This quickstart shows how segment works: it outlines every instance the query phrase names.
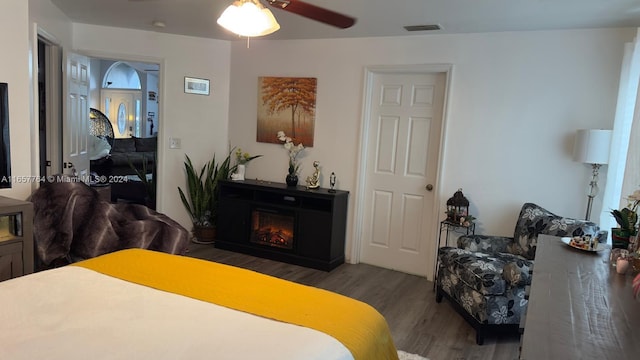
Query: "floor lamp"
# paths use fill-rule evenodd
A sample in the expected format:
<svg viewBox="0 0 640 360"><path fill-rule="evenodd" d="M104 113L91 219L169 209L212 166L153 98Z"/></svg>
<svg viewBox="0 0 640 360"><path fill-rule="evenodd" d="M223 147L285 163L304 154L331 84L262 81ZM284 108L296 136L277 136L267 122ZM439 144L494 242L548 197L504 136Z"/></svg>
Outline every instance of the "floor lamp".
<svg viewBox="0 0 640 360"><path fill-rule="evenodd" d="M577 130L573 154L574 160L580 162L592 165L592 176L587 193L588 199L585 219L590 221L590 216L593 200L597 195L599 191L598 184L598 173L602 164L608 164L612 130L585 129Z"/></svg>

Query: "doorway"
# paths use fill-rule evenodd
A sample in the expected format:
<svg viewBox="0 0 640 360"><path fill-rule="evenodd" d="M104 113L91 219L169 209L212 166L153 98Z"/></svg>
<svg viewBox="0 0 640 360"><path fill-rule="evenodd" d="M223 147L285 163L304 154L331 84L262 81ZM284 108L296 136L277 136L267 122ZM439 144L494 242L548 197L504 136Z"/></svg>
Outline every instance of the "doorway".
<svg viewBox="0 0 640 360"><path fill-rule="evenodd" d="M61 48L56 44L43 36L38 35L37 39L38 97L38 108L39 170L39 176L48 176L62 173L62 118L61 114L62 108L61 103L62 85L61 81L62 55Z"/></svg>
<svg viewBox="0 0 640 360"><path fill-rule="evenodd" d="M101 111L106 117L112 132L111 156L105 173L98 173L100 179L107 178L114 181L111 185L111 197L113 202L130 202L142 204L154 209L156 204L158 163L157 158L158 144L157 140L159 75L160 64L152 63L95 58L91 60L91 71L93 80L91 102L92 107ZM101 164L101 170L106 167Z"/></svg>
<svg viewBox="0 0 640 360"><path fill-rule="evenodd" d="M38 118L38 169L40 177L63 173L63 118L62 114L63 88L63 51L61 47L38 32L36 53L38 74L38 102L37 106ZM127 117L127 128L131 127L131 131L126 132L129 137L148 138L156 138L158 134L160 116L158 102L160 64L131 61L121 61L97 58L90 58L90 86L87 110L91 107L99 109L102 102L101 92L104 87L103 80L110 66L119 62L127 64L139 74L143 84L137 90L139 94L133 101L134 118ZM153 156L144 155L150 159L149 173L146 177L145 188L151 183L155 195L157 167L157 144L146 146L146 152L153 151ZM136 191L135 202L145 201L144 195ZM138 174L131 168L130 178L135 182ZM157 203L157 198L143 204Z"/></svg>
<svg viewBox="0 0 640 360"><path fill-rule="evenodd" d="M92 59L92 67L96 67L100 70L91 70L97 86L92 85L93 91L91 99L93 107L102 111L111 121L116 138L133 137L144 138L157 136L159 115L158 110L159 75L160 65L156 63L133 61L98 59Z"/></svg>
<svg viewBox="0 0 640 360"><path fill-rule="evenodd" d="M102 112L110 119L115 138L119 138L142 137L141 120L141 104L142 102L140 90L120 90L102 89L101 94L101 102Z"/></svg>
<svg viewBox="0 0 640 360"><path fill-rule="evenodd" d="M391 67L368 68L365 95L365 112L362 136L362 155L359 190L359 202L356 217L360 221L354 252L361 262L430 278L435 258L435 233L434 226L438 213L437 181L439 177L441 144L447 84L449 77L449 67L431 66Z"/></svg>

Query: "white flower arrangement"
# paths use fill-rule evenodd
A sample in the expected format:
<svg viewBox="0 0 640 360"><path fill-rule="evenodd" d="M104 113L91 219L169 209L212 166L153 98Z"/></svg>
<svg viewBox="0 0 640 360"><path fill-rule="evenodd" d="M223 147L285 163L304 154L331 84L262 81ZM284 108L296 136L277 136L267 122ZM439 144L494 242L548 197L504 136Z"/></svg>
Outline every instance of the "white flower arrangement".
<svg viewBox="0 0 640 360"><path fill-rule="evenodd" d="M300 165L297 160L298 155L305 149L302 143L295 145L292 138L287 136L283 131L278 131L277 136L278 140L284 143L284 148L288 151L289 159L289 166L288 171L290 175L297 175Z"/></svg>

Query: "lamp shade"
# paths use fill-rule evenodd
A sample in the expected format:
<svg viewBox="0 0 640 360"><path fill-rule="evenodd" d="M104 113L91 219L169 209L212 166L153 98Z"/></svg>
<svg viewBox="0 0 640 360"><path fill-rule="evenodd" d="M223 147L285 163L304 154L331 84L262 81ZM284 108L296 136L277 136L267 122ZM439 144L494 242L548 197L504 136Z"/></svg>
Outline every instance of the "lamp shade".
<svg viewBox="0 0 640 360"><path fill-rule="evenodd" d="M588 129L577 130L573 155L575 161L591 164L607 164L609 159L612 130Z"/></svg>
<svg viewBox="0 0 640 360"><path fill-rule="evenodd" d="M226 9L218 19L217 23L226 29L240 36L254 37L267 35L277 31L280 27L270 10L265 8L257 0L239 0L230 5Z"/></svg>

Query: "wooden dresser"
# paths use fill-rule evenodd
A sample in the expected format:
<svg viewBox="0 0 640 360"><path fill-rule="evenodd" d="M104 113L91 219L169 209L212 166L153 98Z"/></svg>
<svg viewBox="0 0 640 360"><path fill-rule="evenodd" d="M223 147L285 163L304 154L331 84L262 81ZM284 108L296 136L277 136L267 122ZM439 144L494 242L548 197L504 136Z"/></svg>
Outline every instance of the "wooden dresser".
<svg viewBox="0 0 640 360"><path fill-rule="evenodd" d="M33 215L33 206L31 202L23 201L0 196L0 281L32 273L34 269Z"/></svg>
<svg viewBox="0 0 640 360"><path fill-rule="evenodd" d="M609 264L609 249L596 253L592 253L574 249L563 243L557 237L539 236L530 295L522 342L521 360L556 359L602 359L640 359L640 303L633 298L631 284L633 276L629 271L626 275L619 275Z"/></svg>

